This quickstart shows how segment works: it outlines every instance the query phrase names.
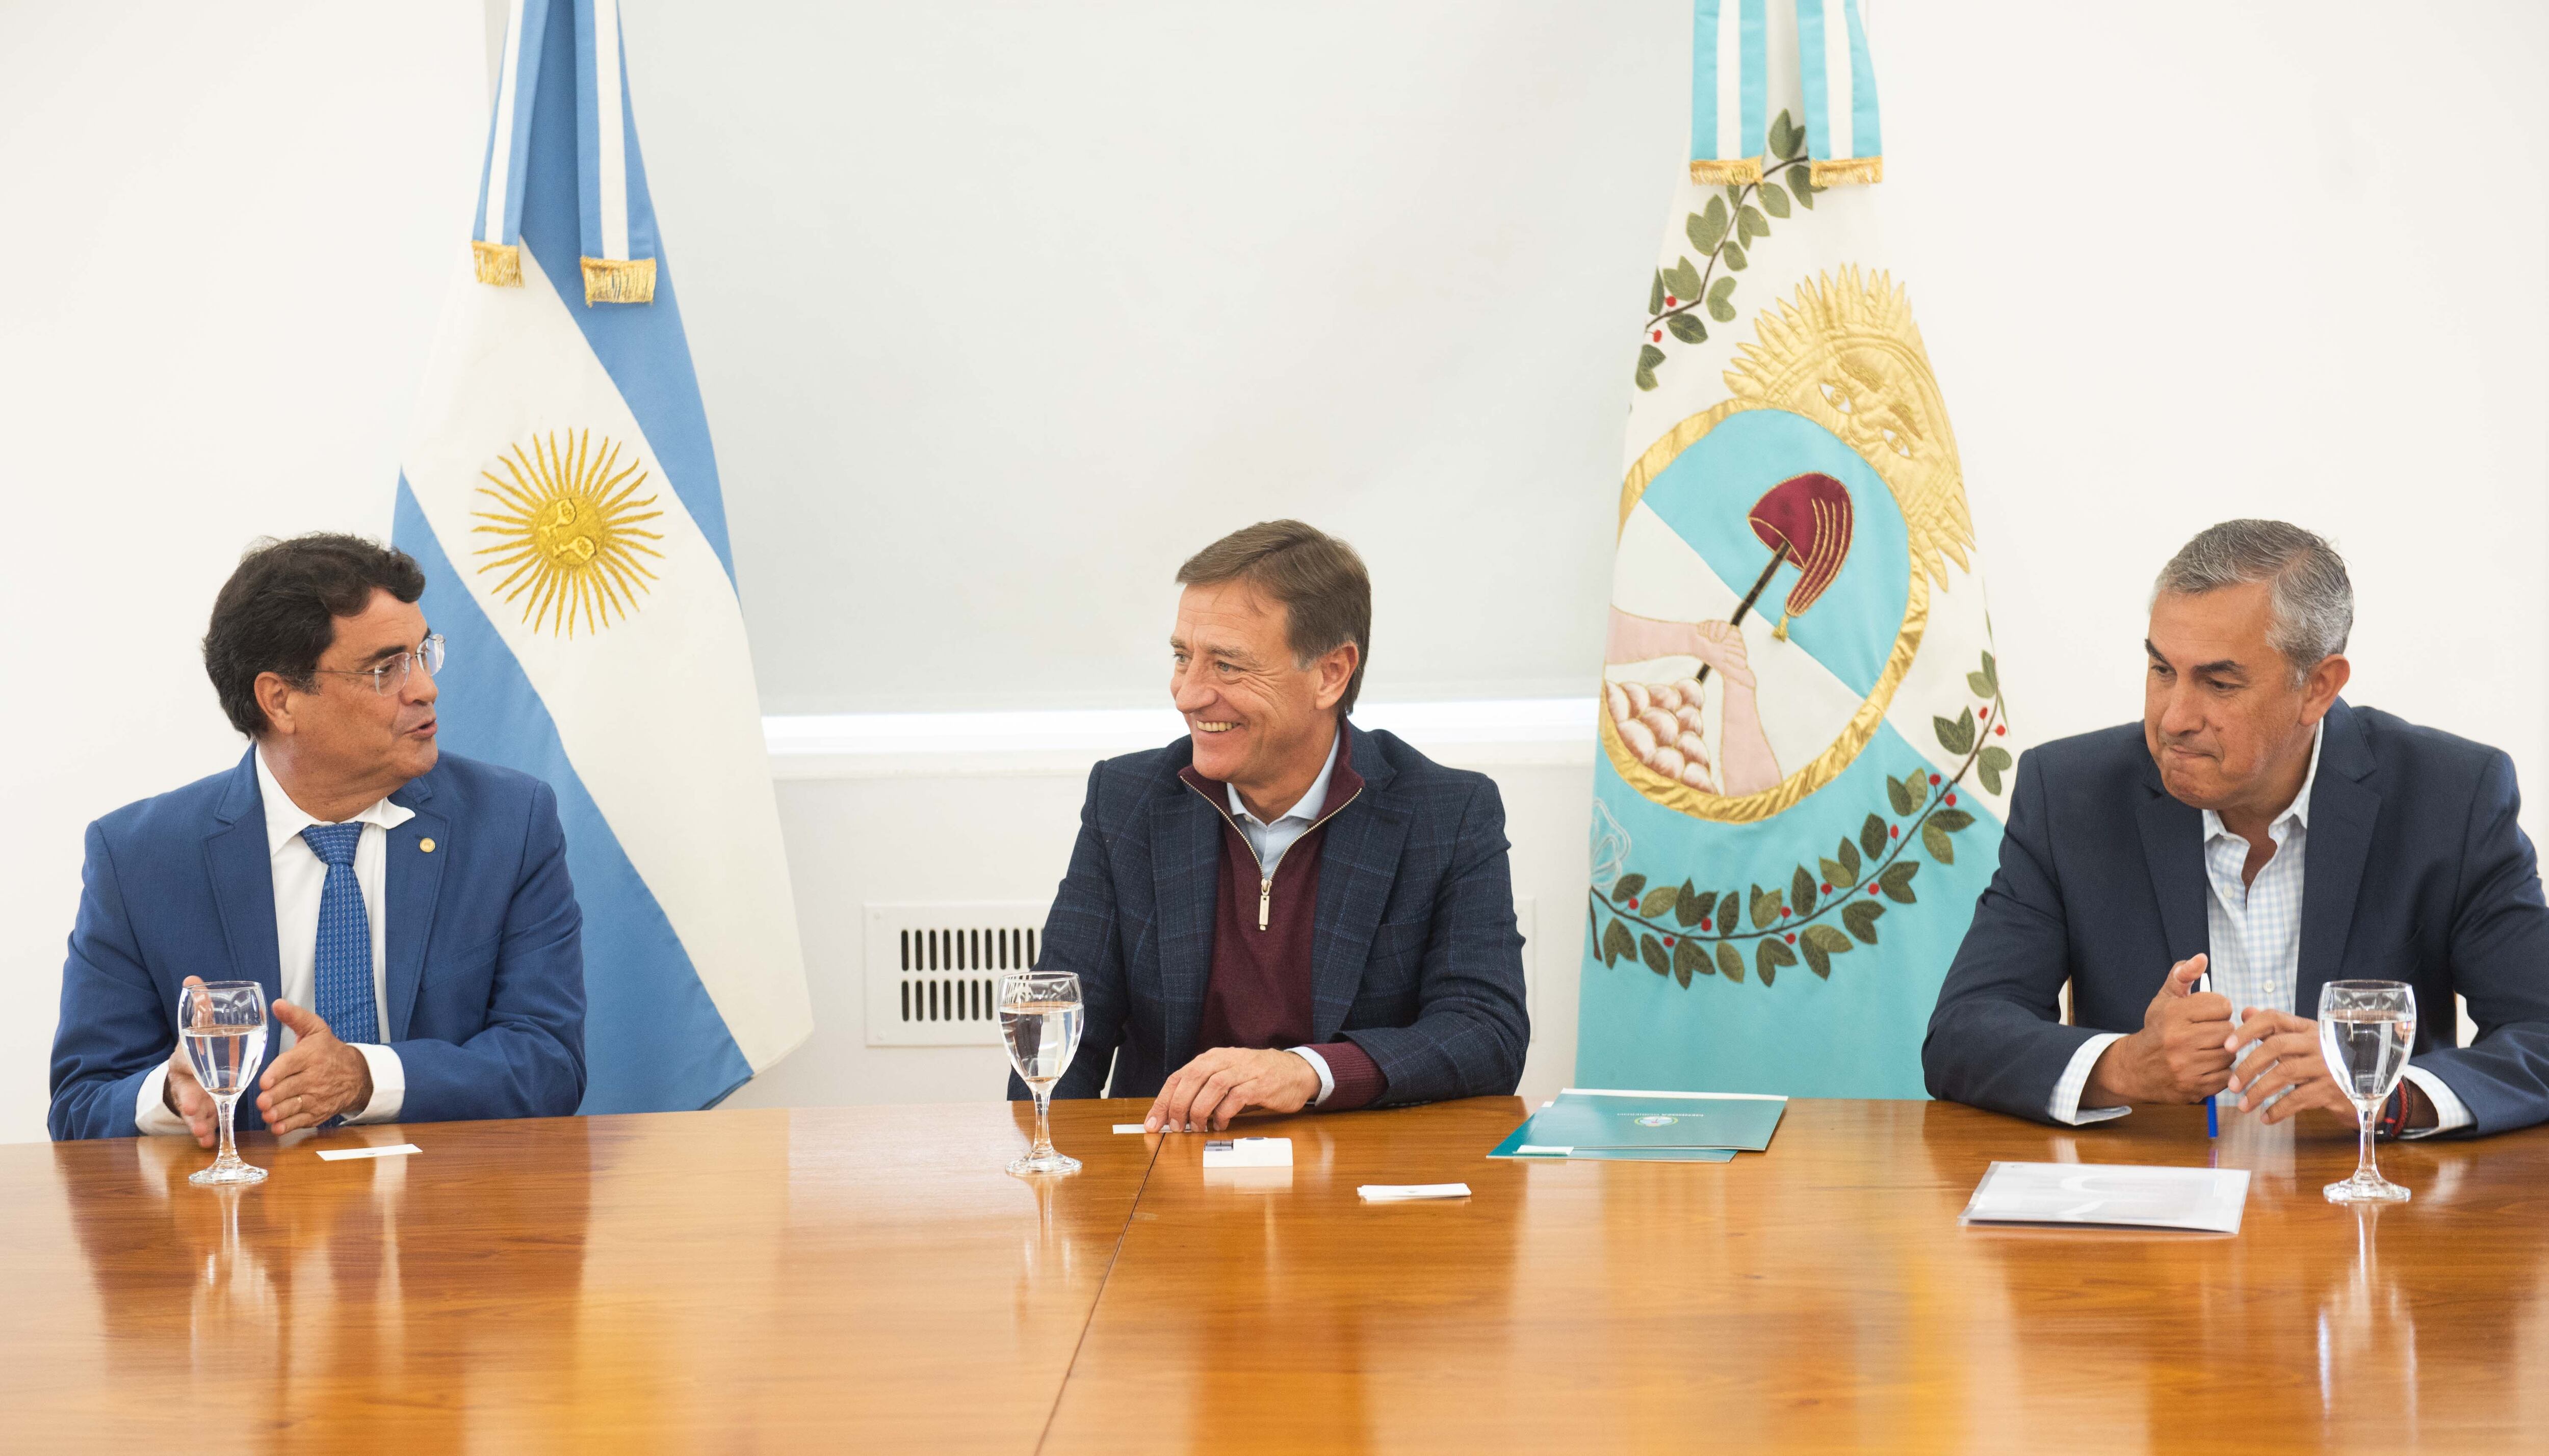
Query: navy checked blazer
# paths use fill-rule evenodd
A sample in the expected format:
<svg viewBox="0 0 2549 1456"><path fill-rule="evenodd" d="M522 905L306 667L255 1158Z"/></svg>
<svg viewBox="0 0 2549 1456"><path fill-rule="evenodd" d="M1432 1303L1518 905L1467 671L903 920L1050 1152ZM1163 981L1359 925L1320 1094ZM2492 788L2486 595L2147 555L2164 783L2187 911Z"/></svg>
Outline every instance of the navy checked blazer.
<svg viewBox="0 0 2549 1456"><path fill-rule="evenodd" d="M1347 724L1349 760L1366 788L1326 822L1312 936L1313 1025L1307 1044L1351 1040L1370 1056L1388 1081L1377 1107L1513 1092L1519 1083L1530 1035L1500 795L1485 774L1440 767L1388 732L1368 733ZM1178 774L1192 761L1191 741L1182 737L1169 746L1102 762L1091 771L1080 836L1039 946L1039 968L1079 973L1087 1012L1083 1041L1055 1095L1074 1099L1106 1095L1148 1098L1201 1049L1196 1043L1211 963L1224 817ZM1009 1096L1028 1096L1012 1073Z"/></svg>

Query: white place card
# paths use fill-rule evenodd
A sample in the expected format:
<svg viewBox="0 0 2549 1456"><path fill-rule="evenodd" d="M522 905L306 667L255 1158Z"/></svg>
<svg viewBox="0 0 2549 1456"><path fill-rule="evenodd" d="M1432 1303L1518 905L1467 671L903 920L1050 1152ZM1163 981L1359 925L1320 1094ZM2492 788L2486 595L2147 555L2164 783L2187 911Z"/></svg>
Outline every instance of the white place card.
<svg viewBox="0 0 2549 1456"><path fill-rule="evenodd" d="M1292 1141L1287 1138L1242 1138L1234 1139L1207 1140L1204 1146L1202 1166L1206 1168L1288 1167L1292 1165Z"/></svg>
<svg viewBox="0 0 2549 1456"><path fill-rule="evenodd" d="M1362 1185L1357 1189L1361 1199L1373 1202L1390 1202L1471 1197L1471 1189L1463 1182L1422 1185Z"/></svg>
<svg viewBox="0 0 2549 1456"><path fill-rule="evenodd" d="M1149 1130L1141 1123L1112 1125L1112 1132L1116 1135L1143 1135Z"/></svg>
<svg viewBox="0 0 2549 1456"><path fill-rule="evenodd" d="M1961 1215L1961 1222L2150 1228L2237 1233L2251 1177L2247 1170L2175 1166L1993 1162Z"/></svg>
<svg viewBox="0 0 2549 1456"><path fill-rule="evenodd" d="M324 1160L338 1160L370 1158L416 1154L423 1150L414 1143L395 1144L320 1150L317 1155Z"/></svg>

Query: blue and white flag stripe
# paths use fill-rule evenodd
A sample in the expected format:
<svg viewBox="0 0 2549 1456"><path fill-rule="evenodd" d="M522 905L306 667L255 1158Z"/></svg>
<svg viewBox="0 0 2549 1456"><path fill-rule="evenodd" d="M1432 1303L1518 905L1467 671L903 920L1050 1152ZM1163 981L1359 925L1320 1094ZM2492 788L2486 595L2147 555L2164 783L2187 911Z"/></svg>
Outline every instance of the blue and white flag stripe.
<svg viewBox="0 0 2549 1456"><path fill-rule="evenodd" d="M479 288L464 270L446 304L403 464L395 537L426 570L425 611L453 648L440 682L445 750L533 772L557 788L587 940L589 1113L708 1106L802 1042L811 1029L797 927L713 457L668 274L650 305L595 310L577 299L583 209L579 152L588 87L576 31L592 0L519 0L522 52L538 54L537 75L521 77L513 129L521 135L519 288ZM542 452L553 440L575 460L614 449L634 503L612 505L609 487L574 495L575 511L625 510L624 610L580 617L570 637L505 584L522 562L560 579L587 559L553 550L533 528L574 519L499 500L488 488L510 452ZM621 87L612 108L623 162L625 236L652 238L652 212ZM615 12L611 15L611 75L622 78Z"/></svg>
<svg viewBox="0 0 2549 1456"><path fill-rule="evenodd" d="M677 278L669 260L657 259L653 303L642 307L583 308L569 311L592 352L647 428L669 481L731 580L733 573L718 471L678 307ZM580 109L563 102L572 91L568 65L551 54L547 82L557 100L536 110L523 195L523 254L535 259L553 285L562 287L579 273L581 225ZM631 120L627 126L625 192L632 236L651 242L657 234L650 193ZM552 31L546 47L564 55L575 49L563 3L549 21Z"/></svg>
<svg viewBox="0 0 2549 1456"><path fill-rule="evenodd" d="M1797 20L1803 107L1806 120L1809 156L1817 162L1879 158L1882 154L1880 123L1874 75L1857 0L1797 0Z"/></svg>
<svg viewBox="0 0 2549 1456"><path fill-rule="evenodd" d="M638 229L629 205L628 174L633 137L625 101L625 73L617 0L577 0L577 51L579 79L589 82L581 87L577 110L581 237L584 257L622 261L655 256L651 228Z"/></svg>
<svg viewBox="0 0 2549 1456"><path fill-rule="evenodd" d="M1691 159L1729 161L1761 156L1765 147L1767 76L1764 0L1694 0Z"/></svg>
<svg viewBox="0 0 2549 1456"><path fill-rule="evenodd" d="M515 244L519 238L521 204L537 81L549 0L509 0L508 26L499 72L476 215L475 239L500 246Z"/></svg>

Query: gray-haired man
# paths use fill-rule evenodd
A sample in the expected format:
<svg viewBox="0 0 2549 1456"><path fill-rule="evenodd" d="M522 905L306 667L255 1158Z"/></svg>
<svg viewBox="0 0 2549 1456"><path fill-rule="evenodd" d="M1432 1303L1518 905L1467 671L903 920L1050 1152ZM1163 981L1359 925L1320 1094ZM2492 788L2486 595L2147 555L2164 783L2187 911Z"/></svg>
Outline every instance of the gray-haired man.
<svg viewBox="0 0 2549 1456"><path fill-rule="evenodd" d="M2200 533L2160 573L2149 616L2144 721L2041 745L2021 760L2000 864L1941 991L1923 1051L1933 1095L2073 1126L2121 1116L2134 1103L2191 1103L2210 1095L2275 1123L2308 1106L2353 1116L2320 1057L2314 1021L2321 986L2334 979L2404 980L2413 987L2418 1013L2411 1064L2381 1118L2385 1135L2503 1131L2549 1120L2549 922L2531 845L2518 826L2514 769L2504 753L2343 701L2353 595L2342 561L2318 536L2279 521L2230 520ZM2466 996L2481 1033L2469 1047L2457 1046L2454 993ZM2059 1023L2056 996L2070 982L2074 1024Z"/></svg>

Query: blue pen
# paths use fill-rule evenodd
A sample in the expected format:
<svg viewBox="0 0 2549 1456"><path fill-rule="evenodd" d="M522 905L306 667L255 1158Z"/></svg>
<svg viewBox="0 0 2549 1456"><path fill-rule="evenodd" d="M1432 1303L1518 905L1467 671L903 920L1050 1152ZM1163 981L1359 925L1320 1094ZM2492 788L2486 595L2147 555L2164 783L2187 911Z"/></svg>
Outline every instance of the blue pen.
<svg viewBox="0 0 2549 1456"><path fill-rule="evenodd" d="M2208 1137L2218 1138L2219 1133L2218 1109L2215 1095L2208 1095L2205 1101ZM2199 978L2198 993L2209 993L2210 989L2209 961L2207 969Z"/></svg>

